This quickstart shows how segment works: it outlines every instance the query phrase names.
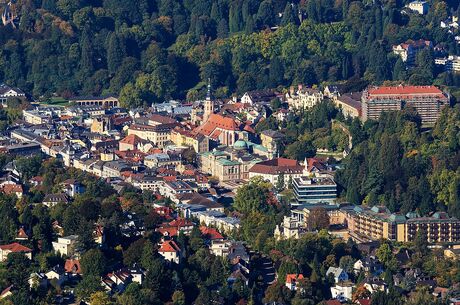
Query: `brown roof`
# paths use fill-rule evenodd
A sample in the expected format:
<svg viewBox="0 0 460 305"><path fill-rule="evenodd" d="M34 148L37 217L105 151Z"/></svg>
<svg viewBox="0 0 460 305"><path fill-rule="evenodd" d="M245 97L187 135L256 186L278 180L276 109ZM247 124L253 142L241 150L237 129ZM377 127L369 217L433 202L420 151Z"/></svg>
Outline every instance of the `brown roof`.
<svg viewBox="0 0 460 305"><path fill-rule="evenodd" d="M301 173L303 170L303 168L296 160L283 158L274 159L258 163L251 167L249 171L254 173L274 175L284 173Z"/></svg>
<svg viewBox="0 0 460 305"><path fill-rule="evenodd" d="M22 227L18 230L17 237L19 239L27 239L29 238L25 231L23 227Z"/></svg>
<svg viewBox="0 0 460 305"><path fill-rule="evenodd" d="M149 116L149 120L160 123L161 124L173 124L178 122L176 120L169 117L164 116L157 114L153 114Z"/></svg>

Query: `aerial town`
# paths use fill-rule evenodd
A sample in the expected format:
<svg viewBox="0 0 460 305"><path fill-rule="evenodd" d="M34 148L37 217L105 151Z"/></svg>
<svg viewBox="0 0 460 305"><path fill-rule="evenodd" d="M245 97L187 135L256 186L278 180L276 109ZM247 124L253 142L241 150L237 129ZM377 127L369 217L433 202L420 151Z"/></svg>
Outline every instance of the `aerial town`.
<svg viewBox="0 0 460 305"><path fill-rule="evenodd" d="M460 305L460 57L459 1L387 1L183 0L86 1L82 0L0 0L0 217L0 305L53 304L126 305Z"/></svg>

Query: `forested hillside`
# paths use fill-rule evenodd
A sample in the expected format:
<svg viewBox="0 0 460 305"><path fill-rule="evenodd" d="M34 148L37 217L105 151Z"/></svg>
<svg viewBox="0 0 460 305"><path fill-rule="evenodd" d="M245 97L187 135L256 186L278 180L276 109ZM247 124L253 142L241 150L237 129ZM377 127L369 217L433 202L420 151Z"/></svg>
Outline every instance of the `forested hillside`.
<svg viewBox="0 0 460 305"><path fill-rule="evenodd" d="M440 21L451 15L459 15L458 1L434 1L427 16L402 12L405 1L380 1L320 0L316 1L256 0L129 0L19 0L17 4L19 12L18 28L0 26L0 80L22 88L37 97L55 93L65 96L80 94L120 94L122 102L135 106L148 101L158 102L168 98L194 98L203 93L204 80L210 78L217 97L228 96L235 92L302 83L309 85L349 79L350 90L360 89L368 83L390 80L402 80L417 84L459 85L459 79L436 70L433 61L433 53L427 50L420 53L415 69L406 72L402 61L391 53L391 46L409 39L426 39L442 46L451 56L460 53L453 34L439 27Z"/></svg>

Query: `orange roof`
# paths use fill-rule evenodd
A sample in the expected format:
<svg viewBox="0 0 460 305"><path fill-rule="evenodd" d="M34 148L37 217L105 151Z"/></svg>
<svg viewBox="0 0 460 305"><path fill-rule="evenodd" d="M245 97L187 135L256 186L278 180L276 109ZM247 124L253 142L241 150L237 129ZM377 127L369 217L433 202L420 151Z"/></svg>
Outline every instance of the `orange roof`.
<svg viewBox="0 0 460 305"><path fill-rule="evenodd" d="M179 252L181 251L180 247L173 241L170 240L163 242L160 247L159 252Z"/></svg>
<svg viewBox="0 0 460 305"><path fill-rule="evenodd" d="M376 87L367 90L370 95L407 95L428 94L432 94L443 95L443 92L435 86L403 86L387 87L381 86L383 87Z"/></svg>
<svg viewBox="0 0 460 305"><path fill-rule="evenodd" d="M4 193L8 195L18 193L23 193L23 190L22 185L12 184L6 184L2 186L0 190Z"/></svg>
<svg viewBox="0 0 460 305"><path fill-rule="evenodd" d="M177 219L170 222L169 225L169 226L174 227L176 227L181 228L179 227L193 226L193 223L190 221L186 219L182 218L177 218Z"/></svg>
<svg viewBox="0 0 460 305"><path fill-rule="evenodd" d="M290 283L288 284L294 283L299 280L305 279L304 278L303 274L298 274L300 275L294 274L287 274L286 277L286 283Z"/></svg>
<svg viewBox="0 0 460 305"><path fill-rule="evenodd" d="M81 268L79 260L75 259L67 259L65 262L64 268L66 272L76 274L81 274Z"/></svg>
<svg viewBox="0 0 460 305"><path fill-rule="evenodd" d="M161 227L156 230L157 231L163 235L167 235L168 236L173 237L178 235L178 229L176 227L172 227L164 226L166 227ZM165 234L166 233L168 234Z"/></svg>
<svg viewBox="0 0 460 305"><path fill-rule="evenodd" d="M206 122L195 130L197 132L206 136L208 136L212 134L215 130L217 128L225 130L234 131L238 130L238 125L233 118L224 116L219 114L211 114Z"/></svg>
<svg viewBox="0 0 460 305"><path fill-rule="evenodd" d="M214 228L209 228L205 226L200 226L200 230L202 234L203 235L208 239L210 240L223 239L223 236Z"/></svg>
<svg viewBox="0 0 460 305"><path fill-rule="evenodd" d="M0 245L0 249L4 251L9 251L14 253L23 252L31 252L33 251L29 248L21 245L22 244L16 243L13 243L5 245Z"/></svg>

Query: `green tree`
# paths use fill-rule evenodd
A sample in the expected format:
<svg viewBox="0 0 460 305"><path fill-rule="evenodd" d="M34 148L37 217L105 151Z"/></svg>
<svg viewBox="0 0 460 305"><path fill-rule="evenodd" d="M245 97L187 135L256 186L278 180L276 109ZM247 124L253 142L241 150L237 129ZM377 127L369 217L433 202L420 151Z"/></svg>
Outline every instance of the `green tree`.
<svg viewBox="0 0 460 305"><path fill-rule="evenodd" d="M103 274L105 267L106 259L103 254L99 249L90 249L82 255L80 262L81 264L82 271L85 276L99 276Z"/></svg>

